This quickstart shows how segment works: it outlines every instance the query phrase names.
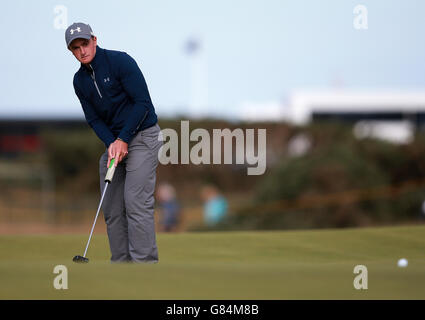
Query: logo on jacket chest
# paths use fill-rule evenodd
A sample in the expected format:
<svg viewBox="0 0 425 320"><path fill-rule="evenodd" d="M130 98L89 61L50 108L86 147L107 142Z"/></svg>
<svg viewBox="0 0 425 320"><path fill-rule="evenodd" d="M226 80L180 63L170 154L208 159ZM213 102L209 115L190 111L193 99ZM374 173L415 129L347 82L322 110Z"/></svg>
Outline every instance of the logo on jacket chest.
<svg viewBox="0 0 425 320"><path fill-rule="evenodd" d="M110 80L110 78L108 77L106 78L104 78L104 83L111 81Z"/></svg>

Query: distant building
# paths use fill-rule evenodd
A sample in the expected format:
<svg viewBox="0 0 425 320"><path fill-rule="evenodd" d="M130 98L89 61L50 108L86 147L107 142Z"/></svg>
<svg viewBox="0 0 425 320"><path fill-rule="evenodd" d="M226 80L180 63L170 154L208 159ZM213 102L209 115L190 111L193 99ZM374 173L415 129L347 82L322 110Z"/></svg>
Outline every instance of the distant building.
<svg viewBox="0 0 425 320"><path fill-rule="evenodd" d="M420 91L394 90L350 90L343 89L339 90L307 90L295 91L292 95L290 101L290 120L297 124L305 124L311 121L324 120L336 120L354 123L361 120L394 121L409 121L417 127L423 126L425 122L425 89Z"/></svg>
<svg viewBox="0 0 425 320"><path fill-rule="evenodd" d="M409 143L413 138L415 130L425 128L425 89L421 91L393 90L357 90L336 89L332 90L306 90L294 92L291 97L288 120L296 124L302 125L310 122L323 121L330 121L350 123L354 125L353 132L356 137L360 139L370 137L382 139L395 143Z"/></svg>

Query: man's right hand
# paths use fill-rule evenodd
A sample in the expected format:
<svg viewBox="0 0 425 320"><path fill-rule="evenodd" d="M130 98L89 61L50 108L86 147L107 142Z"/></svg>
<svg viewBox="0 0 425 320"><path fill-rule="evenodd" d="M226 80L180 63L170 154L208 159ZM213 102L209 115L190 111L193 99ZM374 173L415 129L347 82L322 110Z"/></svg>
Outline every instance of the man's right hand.
<svg viewBox="0 0 425 320"><path fill-rule="evenodd" d="M118 164L120 162L127 156L128 152L128 144L125 142L119 139L118 139L111 143L108 149L108 162L107 167L109 168L110 163L111 159L115 158L114 166L116 167Z"/></svg>

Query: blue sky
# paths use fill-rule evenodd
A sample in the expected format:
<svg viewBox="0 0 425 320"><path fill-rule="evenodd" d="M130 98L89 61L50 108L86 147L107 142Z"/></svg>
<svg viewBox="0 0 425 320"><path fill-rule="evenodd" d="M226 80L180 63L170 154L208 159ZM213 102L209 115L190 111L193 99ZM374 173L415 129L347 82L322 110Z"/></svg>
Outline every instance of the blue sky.
<svg viewBox="0 0 425 320"><path fill-rule="evenodd" d="M66 48L63 29L54 28L55 6L64 5L68 12L68 24L78 21L89 23L98 37L98 44L104 48L125 51L136 59L146 79L155 106L159 114L187 113L191 97L191 59L184 50L185 43L193 37L201 38L208 93L205 107L222 115L242 113L244 103L262 104L285 101L293 90L301 88L330 88L337 82L347 88L384 88L425 89L425 2L418 0L374 0L362 1L340 0L239 0L227 1L221 0L137 1L133 0L111 1L55 1L45 0L37 1L21 0L2 2L0 16L0 27L4 36L0 54L0 116L83 116L81 108L72 88L72 77L80 65ZM353 8L360 3L368 8L368 30L355 30Z"/></svg>

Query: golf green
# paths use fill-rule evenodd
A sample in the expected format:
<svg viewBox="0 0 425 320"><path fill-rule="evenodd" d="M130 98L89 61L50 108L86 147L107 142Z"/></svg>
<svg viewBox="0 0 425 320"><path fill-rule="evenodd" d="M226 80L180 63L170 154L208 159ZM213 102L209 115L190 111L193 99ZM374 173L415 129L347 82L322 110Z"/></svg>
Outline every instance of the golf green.
<svg viewBox="0 0 425 320"><path fill-rule="evenodd" d="M73 264L72 258L83 251L88 235L0 235L0 299L425 299L425 226L414 226L306 231L291 231L184 233L169 234L161 233L157 235L160 262L156 264L110 264L107 236L103 234L95 234L88 252L89 264ZM64 265L67 269L67 289L54 289L54 278L66 274L53 272L56 265ZM365 276L365 272L354 274L355 265L363 265L367 268L367 289L355 289L353 282L358 275ZM401 257L408 260L408 267L399 268L396 263Z"/></svg>

